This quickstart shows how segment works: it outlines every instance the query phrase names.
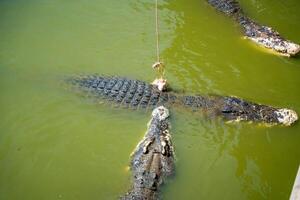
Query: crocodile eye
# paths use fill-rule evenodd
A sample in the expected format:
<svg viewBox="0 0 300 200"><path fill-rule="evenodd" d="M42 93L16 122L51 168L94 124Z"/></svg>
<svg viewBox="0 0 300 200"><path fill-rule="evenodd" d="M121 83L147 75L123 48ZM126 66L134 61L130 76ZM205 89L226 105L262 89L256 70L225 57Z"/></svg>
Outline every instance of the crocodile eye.
<svg viewBox="0 0 300 200"><path fill-rule="evenodd" d="M290 115L290 112L288 111L287 110L285 114L287 115Z"/></svg>

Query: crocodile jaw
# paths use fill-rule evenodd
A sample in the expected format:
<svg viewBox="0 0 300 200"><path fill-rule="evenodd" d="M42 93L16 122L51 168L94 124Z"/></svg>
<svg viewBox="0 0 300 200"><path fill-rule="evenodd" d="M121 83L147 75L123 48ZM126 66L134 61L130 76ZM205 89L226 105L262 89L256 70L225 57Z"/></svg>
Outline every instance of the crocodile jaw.
<svg viewBox="0 0 300 200"><path fill-rule="evenodd" d="M277 111L275 111L275 113L277 116L278 122L281 123L286 126L290 126L291 125L298 120L298 117L296 112L292 110L288 109L283 108L285 109L280 109Z"/></svg>

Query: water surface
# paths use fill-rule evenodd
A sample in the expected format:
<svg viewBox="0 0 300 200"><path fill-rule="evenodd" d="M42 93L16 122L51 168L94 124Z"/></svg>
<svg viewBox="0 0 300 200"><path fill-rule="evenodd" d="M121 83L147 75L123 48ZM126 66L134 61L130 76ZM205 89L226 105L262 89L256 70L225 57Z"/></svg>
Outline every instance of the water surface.
<svg viewBox="0 0 300 200"><path fill-rule="evenodd" d="M103 199L116 199L130 187L130 173L127 169L130 154L146 130L146 124L150 117L150 111L129 111L93 102L66 89L62 82L67 75L98 73L108 75L119 75L151 82L155 76L150 66L155 61L154 2L149 0L138 1L28 0L0 0L0 107L1 111L0 130L0 200ZM220 119L209 119L200 115L180 110L172 110L172 134L176 152L176 174L162 190L163 199L218 199L233 200L288 199L300 160L300 123L288 128L277 126L271 127L242 123L228 124ZM173 87L192 93L230 95L238 96L256 102L282 107L288 107L300 112L300 58L289 59L270 54L248 41L242 39L238 26L230 19L217 12L203 0L160 1L160 17L162 57L167 66L166 74L169 82ZM300 2L296 0L255 0L251 1L241 0L241 4L248 15L262 23L272 26L284 36L300 44L299 8Z"/></svg>

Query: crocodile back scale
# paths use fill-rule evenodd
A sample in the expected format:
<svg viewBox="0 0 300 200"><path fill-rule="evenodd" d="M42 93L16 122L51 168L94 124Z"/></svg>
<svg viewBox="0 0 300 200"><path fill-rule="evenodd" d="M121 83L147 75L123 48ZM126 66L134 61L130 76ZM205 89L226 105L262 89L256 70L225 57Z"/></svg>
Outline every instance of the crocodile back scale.
<svg viewBox="0 0 300 200"><path fill-rule="evenodd" d="M250 102L236 97L212 95L211 96L197 95L187 95L173 91L162 91L158 90L157 86L149 84L143 81L129 79L122 77L110 77L94 75L90 75L88 76L76 76L68 79L71 84L91 93L98 98L104 99L105 101L126 107L137 108L150 108L152 109L159 106L174 107L180 107L198 112L200 111L222 117L230 121L249 121L267 123L271 125L276 124L281 124L289 126L298 120L298 117L295 111L284 108L278 108L274 107Z"/></svg>
<svg viewBox="0 0 300 200"><path fill-rule="evenodd" d="M155 86L142 81L137 80L133 80L121 77L109 77L97 76L91 75L93 76L83 76L72 79L72 83L76 84L81 88L93 93L109 102L115 103L127 107L138 108L136 107L147 108L153 108L162 105L171 104L169 103L176 100L176 96L169 92L162 92Z"/></svg>

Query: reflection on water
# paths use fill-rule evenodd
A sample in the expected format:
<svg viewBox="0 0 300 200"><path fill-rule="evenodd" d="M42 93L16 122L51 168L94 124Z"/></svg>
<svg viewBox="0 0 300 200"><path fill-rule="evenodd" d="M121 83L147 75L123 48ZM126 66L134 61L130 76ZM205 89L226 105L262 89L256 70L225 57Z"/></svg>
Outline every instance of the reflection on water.
<svg viewBox="0 0 300 200"><path fill-rule="evenodd" d="M130 175L126 168L129 162L129 156L146 130L146 124L150 117L150 111L140 111L120 109L89 100L64 88L60 81L66 76L81 73L99 73L107 75L119 75L152 82L155 75L150 67L155 59L154 1L71 1L1 0L0 5L0 89L1 93L0 102L1 115L0 126L0 199L116 199L130 187ZM289 128L281 127L269 128L254 124L238 123L227 124L222 119L210 118L199 113L193 113L183 110L171 109L172 119L172 134L176 152L176 174L162 190L164 199L287 199L289 195L300 159L299 144L299 124ZM179 0L174 2L160 1L161 48L163 61L166 63L168 80L174 88L189 93L233 95L261 103L290 108L300 111L300 97L298 92L300 67L299 59L288 59L264 53L251 46L249 42L241 39L239 29L233 21L217 12L204 1L194 0L187 1ZM242 1L245 11L254 18L273 26L289 38L299 43L299 2L295 0L287 0L281 10L281 3L268 0Z"/></svg>

